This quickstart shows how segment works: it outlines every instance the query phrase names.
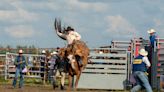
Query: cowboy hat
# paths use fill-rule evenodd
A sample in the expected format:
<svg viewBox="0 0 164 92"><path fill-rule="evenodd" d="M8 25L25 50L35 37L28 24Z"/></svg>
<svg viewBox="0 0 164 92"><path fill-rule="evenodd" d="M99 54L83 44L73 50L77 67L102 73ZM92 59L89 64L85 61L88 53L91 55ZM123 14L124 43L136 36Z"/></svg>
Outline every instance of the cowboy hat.
<svg viewBox="0 0 164 92"><path fill-rule="evenodd" d="M139 53L140 55L147 56L148 54L147 50L146 52L145 49L140 49Z"/></svg>
<svg viewBox="0 0 164 92"><path fill-rule="evenodd" d="M23 50L21 48L19 51L19 54L22 54L23 52Z"/></svg>
<svg viewBox="0 0 164 92"><path fill-rule="evenodd" d="M150 35L150 33L154 33L157 32L153 29L151 29L147 31Z"/></svg>
<svg viewBox="0 0 164 92"><path fill-rule="evenodd" d="M42 50L42 54L45 54L47 52L44 50Z"/></svg>
<svg viewBox="0 0 164 92"><path fill-rule="evenodd" d="M69 25L65 31L71 31L69 30L73 31L75 30L71 27Z"/></svg>
<svg viewBox="0 0 164 92"><path fill-rule="evenodd" d="M56 53L58 52L54 51L50 54L53 55L58 54Z"/></svg>

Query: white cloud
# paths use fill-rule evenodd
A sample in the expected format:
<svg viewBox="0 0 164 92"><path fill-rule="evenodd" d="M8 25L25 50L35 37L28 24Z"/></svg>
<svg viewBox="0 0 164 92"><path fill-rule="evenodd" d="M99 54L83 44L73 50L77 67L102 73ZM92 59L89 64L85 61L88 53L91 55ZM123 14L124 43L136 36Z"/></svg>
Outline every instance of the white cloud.
<svg viewBox="0 0 164 92"><path fill-rule="evenodd" d="M8 11L4 10L0 10L0 20L8 20L15 19L17 17L15 11L12 10Z"/></svg>
<svg viewBox="0 0 164 92"><path fill-rule="evenodd" d="M40 3L40 5L48 6L46 7L53 10L58 10L62 11L65 10L63 11L67 10L71 10L68 12L73 12L78 11L76 12L83 11L88 11L92 10L90 11L101 12L106 11L108 6L107 4L101 2L97 2L93 3L82 2L78 0L68 0L70 1L66 0L62 0L62 1L60 0L58 0L56 1L44 3L44 2Z"/></svg>
<svg viewBox="0 0 164 92"><path fill-rule="evenodd" d="M88 10L86 11L91 10L98 12L101 12L106 11L108 6L104 3L98 2L93 3L81 2L78 0L72 0L72 2L67 3L72 6L75 6L71 8L80 8L82 10Z"/></svg>
<svg viewBox="0 0 164 92"><path fill-rule="evenodd" d="M31 13L26 11L22 9L17 10L16 11L14 10L0 10L0 20L4 20L13 22L16 21L14 22L18 21L16 22L20 21L18 22L27 21L25 22L34 21L38 19L38 18L37 14Z"/></svg>
<svg viewBox="0 0 164 92"><path fill-rule="evenodd" d="M39 15L35 13L32 13L22 9L18 9L18 11L19 17L27 21L33 21L38 19L39 17Z"/></svg>
<svg viewBox="0 0 164 92"><path fill-rule="evenodd" d="M20 1L16 1L12 2L8 1L9 4L15 8L11 10L12 9L8 10L0 10L0 20L7 21L15 23L29 22L38 20L39 19L39 15L36 13L27 11L27 10L22 7L24 4L23 5Z"/></svg>
<svg viewBox="0 0 164 92"><path fill-rule="evenodd" d="M163 11L164 13L164 7L163 6L159 6L159 7L162 13Z"/></svg>
<svg viewBox="0 0 164 92"><path fill-rule="evenodd" d="M116 0L109 1L111 0L1 0L0 7L0 26L2 33L1 39L4 39L4 35L5 37L7 32L7 34L13 37L8 37L8 39L17 38L28 38L27 40L34 39L32 40L43 41L46 37L46 43L48 43L48 46L55 46L59 44L58 42L52 43L52 39L54 38L54 35L38 36L34 38L34 34L38 33L38 29L41 34L51 34L49 30L54 30L53 23L55 17L60 17L62 21L63 25L69 25L75 28L82 35L82 39L84 39L94 45L104 43L108 40L117 38L121 40L123 38L132 38L138 36L148 36L146 29L150 27L155 27L161 38L164 33L163 29L164 29L163 21L162 17L164 9L163 4L155 1L150 2L150 0L142 1L134 1L128 0L124 1ZM39 42L40 46L44 46L46 45ZM141 15L136 18L137 14ZM139 9L135 7L140 6ZM97 36L99 38L93 38ZM153 8L153 6L157 8ZM35 28L36 30L32 29Z"/></svg>
<svg viewBox="0 0 164 92"><path fill-rule="evenodd" d="M32 37L35 33L34 29L30 26L20 25L18 26L13 26L9 28L6 28L5 30L6 34L7 34L12 37L17 38L27 38Z"/></svg>
<svg viewBox="0 0 164 92"><path fill-rule="evenodd" d="M113 33L113 36L118 35L124 35L132 37L137 36L138 32L137 34L137 31L134 26L130 23L128 23L130 22L121 16L119 15L115 16L107 16L106 20L108 25L107 32L112 33Z"/></svg>
<svg viewBox="0 0 164 92"><path fill-rule="evenodd" d="M155 26L158 27L163 25L162 21L160 19L156 19L156 18L152 20L155 22Z"/></svg>
<svg viewBox="0 0 164 92"><path fill-rule="evenodd" d="M154 29L157 31L157 35L161 38L163 38L164 30L164 24L163 19L159 19L155 18L156 19L153 19L154 24L155 23Z"/></svg>

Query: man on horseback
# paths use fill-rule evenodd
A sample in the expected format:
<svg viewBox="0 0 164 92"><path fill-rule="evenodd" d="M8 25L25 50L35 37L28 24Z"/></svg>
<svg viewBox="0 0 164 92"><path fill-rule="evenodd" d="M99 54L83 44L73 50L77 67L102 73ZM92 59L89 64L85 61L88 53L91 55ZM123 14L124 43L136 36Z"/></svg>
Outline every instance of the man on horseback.
<svg viewBox="0 0 164 92"><path fill-rule="evenodd" d="M67 47L65 48L60 49L59 56L60 54L60 57L66 60L68 64L68 78L69 76L67 92L72 88L72 84L74 84L75 91L77 88L78 82L83 69L85 68L88 62L89 50L89 49L85 42L80 40L81 38L80 34L74 31L74 29L68 26L65 30L65 27L62 28L60 19L55 19L54 25L57 35L62 39L67 41L68 43ZM76 78L76 79L74 83L72 81L75 74Z"/></svg>
<svg viewBox="0 0 164 92"><path fill-rule="evenodd" d="M63 33L59 31L57 31L57 35L58 35L66 39L69 46L70 45L72 44L74 40L80 40L81 38L81 36L78 32L74 31L74 29L69 26L68 26L66 30L65 29Z"/></svg>
<svg viewBox="0 0 164 92"><path fill-rule="evenodd" d="M67 48L73 49L73 46L76 41L80 41L81 37L81 36L78 32L74 31L74 29L72 27L68 26L66 30L63 31L65 32L59 32L61 31L57 30L57 35L65 39L67 42L68 43ZM83 64L81 59L79 55L76 55L75 57L79 64L79 66L82 66ZM69 55L69 57L70 57L70 56Z"/></svg>

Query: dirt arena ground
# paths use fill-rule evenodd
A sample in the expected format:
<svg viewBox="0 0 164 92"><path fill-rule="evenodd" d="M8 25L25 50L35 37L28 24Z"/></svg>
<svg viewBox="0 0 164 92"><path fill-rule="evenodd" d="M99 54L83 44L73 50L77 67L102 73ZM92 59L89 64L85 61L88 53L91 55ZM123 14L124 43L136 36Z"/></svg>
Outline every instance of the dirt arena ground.
<svg viewBox="0 0 164 92"><path fill-rule="evenodd" d="M26 85L22 88L21 89L19 88L14 88L10 85L6 85L2 84L4 85L0 84L0 92L66 92L66 90L61 91L59 88L55 89L55 90L50 86L38 86ZM75 92L129 92L127 91L114 91L100 90L86 90L80 89L77 91ZM75 91L70 91L73 92Z"/></svg>
<svg viewBox="0 0 164 92"><path fill-rule="evenodd" d="M25 86L24 87L20 89L20 88L13 88L11 85L0 85L0 92L62 92L62 91L58 91L57 90L55 91L51 89L50 87L44 87L43 86L42 87L41 86L39 87L39 86ZM64 91L63 92L64 92Z"/></svg>

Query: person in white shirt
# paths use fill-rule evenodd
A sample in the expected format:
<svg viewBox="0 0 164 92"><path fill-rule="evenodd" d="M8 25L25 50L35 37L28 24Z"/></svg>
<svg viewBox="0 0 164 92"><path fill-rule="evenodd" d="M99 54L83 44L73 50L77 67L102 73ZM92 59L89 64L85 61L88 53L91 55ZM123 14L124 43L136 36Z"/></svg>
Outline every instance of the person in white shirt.
<svg viewBox="0 0 164 92"><path fill-rule="evenodd" d="M81 36L78 32L74 31L74 29L69 26L68 26L66 30L63 30L66 32L61 33L63 32L57 31L56 31L58 36L59 36L65 39L66 40L67 40L68 45L73 43L74 40L80 40L81 38Z"/></svg>

